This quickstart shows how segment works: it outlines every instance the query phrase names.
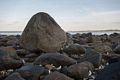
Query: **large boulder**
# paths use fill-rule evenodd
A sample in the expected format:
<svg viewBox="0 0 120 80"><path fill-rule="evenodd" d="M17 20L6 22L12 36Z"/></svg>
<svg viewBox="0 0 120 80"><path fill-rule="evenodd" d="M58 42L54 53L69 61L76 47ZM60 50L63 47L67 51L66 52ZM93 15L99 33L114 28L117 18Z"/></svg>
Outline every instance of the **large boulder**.
<svg viewBox="0 0 120 80"><path fill-rule="evenodd" d="M64 31L49 14L42 12L35 14L30 20L27 25L22 34L21 39L21 44L25 49L33 51L36 50L43 50L45 52L56 52L60 50L64 45L67 39L66 34Z"/></svg>
<svg viewBox="0 0 120 80"><path fill-rule="evenodd" d="M44 54L38 57L34 62L34 64L39 65L41 64L42 65L52 64L57 67L61 65L62 66L67 66L77 63L77 61L65 55L57 53L47 53L45 54Z"/></svg>

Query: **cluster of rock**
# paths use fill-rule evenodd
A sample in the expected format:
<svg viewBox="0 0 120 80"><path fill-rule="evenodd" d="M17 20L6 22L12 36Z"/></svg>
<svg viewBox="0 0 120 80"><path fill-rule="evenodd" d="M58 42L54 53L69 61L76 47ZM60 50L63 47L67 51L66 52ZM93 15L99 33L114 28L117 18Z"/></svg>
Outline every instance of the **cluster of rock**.
<svg viewBox="0 0 120 80"><path fill-rule="evenodd" d="M120 80L120 34L118 33L114 33L110 35L105 34L103 35L92 35L92 33L88 33L80 34L79 33L72 35L63 31L62 29L55 21L51 16L46 13L42 12L36 14L31 18L26 27L21 35L12 36L0 35L0 80Z"/></svg>

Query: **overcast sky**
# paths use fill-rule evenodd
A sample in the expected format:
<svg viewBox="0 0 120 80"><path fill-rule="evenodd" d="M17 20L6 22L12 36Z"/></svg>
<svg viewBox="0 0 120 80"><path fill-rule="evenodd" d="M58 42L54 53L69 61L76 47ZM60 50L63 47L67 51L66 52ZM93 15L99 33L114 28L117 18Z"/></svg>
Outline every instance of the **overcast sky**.
<svg viewBox="0 0 120 80"><path fill-rule="evenodd" d="M0 0L0 31L5 31L9 30L14 31L22 31L25 27L27 23L32 16L33 15L39 12L45 12L50 14L62 28L66 31L72 31L93 30L97 30L116 29L120 29L120 0Z"/></svg>

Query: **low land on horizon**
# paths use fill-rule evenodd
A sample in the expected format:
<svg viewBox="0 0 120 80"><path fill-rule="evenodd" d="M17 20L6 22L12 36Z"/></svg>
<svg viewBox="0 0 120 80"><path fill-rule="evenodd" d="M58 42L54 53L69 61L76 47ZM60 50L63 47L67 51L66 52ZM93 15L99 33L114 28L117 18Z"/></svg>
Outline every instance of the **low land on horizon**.
<svg viewBox="0 0 120 80"><path fill-rule="evenodd" d="M104 32L115 31L119 32L120 30L87 30L83 31L65 31L68 32L77 32L75 33L80 32ZM23 31L0 31L0 33L21 33Z"/></svg>
<svg viewBox="0 0 120 80"><path fill-rule="evenodd" d="M114 31L118 31L116 32L120 31L120 30L86 30L84 31L66 31L69 32L105 32Z"/></svg>

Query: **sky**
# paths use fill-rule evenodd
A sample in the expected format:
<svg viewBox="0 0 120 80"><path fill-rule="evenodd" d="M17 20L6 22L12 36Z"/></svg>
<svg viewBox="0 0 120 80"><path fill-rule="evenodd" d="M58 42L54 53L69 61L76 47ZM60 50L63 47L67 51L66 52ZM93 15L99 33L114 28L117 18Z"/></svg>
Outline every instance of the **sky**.
<svg viewBox="0 0 120 80"><path fill-rule="evenodd" d="M120 31L120 0L0 0L0 31L23 31L31 17L35 14L39 12L45 12L51 15L61 27L63 29L66 31L77 31L96 30L107 30L114 29L112 30L119 29Z"/></svg>

